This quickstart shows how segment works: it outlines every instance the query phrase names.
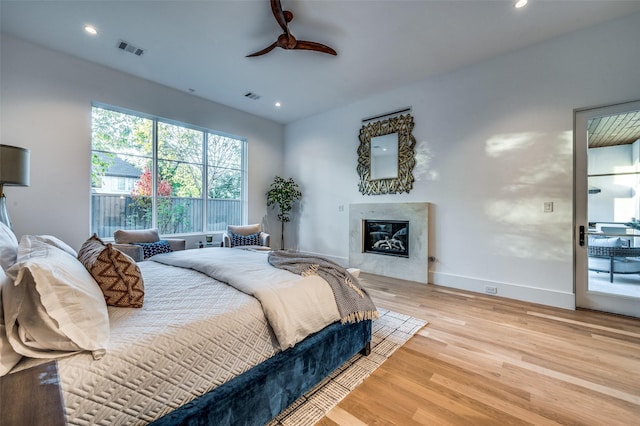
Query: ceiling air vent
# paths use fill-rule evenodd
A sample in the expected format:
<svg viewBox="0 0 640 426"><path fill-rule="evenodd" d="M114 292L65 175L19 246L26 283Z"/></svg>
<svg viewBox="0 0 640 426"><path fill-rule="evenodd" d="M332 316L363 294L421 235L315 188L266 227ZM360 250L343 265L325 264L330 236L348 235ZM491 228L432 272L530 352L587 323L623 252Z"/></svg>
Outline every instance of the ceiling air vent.
<svg viewBox="0 0 640 426"><path fill-rule="evenodd" d="M251 92L247 92L245 95L245 97L246 97L253 100L257 100L261 98L261 96L257 94Z"/></svg>
<svg viewBox="0 0 640 426"><path fill-rule="evenodd" d="M133 54L137 56L141 56L144 52L145 51L141 48L137 47L125 41L121 40L120 40L117 45L118 48L125 51Z"/></svg>

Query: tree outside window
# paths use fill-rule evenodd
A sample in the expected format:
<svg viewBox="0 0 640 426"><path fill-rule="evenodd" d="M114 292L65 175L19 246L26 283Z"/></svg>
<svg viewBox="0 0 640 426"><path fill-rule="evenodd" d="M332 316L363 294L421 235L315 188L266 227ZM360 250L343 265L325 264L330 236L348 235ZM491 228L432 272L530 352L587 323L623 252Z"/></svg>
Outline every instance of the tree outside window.
<svg viewBox="0 0 640 426"><path fill-rule="evenodd" d="M245 140L194 128L184 124L172 123L100 107L92 107L92 231L103 237L110 237L116 229L142 229L156 226L164 234L217 231L226 229L227 224L242 223L245 216L244 207L243 181L246 175L244 160ZM124 188L134 188L130 191L110 192L105 182L115 177L125 183Z"/></svg>

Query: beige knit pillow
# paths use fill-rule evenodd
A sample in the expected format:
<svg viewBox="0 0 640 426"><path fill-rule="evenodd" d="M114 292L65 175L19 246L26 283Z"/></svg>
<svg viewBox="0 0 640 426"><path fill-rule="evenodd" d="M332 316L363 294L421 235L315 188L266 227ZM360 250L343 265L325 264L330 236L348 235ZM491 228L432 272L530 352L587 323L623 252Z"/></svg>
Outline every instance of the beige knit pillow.
<svg viewBox="0 0 640 426"><path fill-rule="evenodd" d="M228 225L228 232L244 236L248 236L252 234L259 233L261 232L261 228L260 224L254 224L250 225Z"/></svg>
<svg viewBox="0 0 640 426"><path fill-rule="evenodd" d="M121 307L143 307L144 289L143 279L139 268L133 259L115 248L110 244L105 244L95 234L85 242L78 253L78 258L97 282L102 290L107 305Z"/></svg>

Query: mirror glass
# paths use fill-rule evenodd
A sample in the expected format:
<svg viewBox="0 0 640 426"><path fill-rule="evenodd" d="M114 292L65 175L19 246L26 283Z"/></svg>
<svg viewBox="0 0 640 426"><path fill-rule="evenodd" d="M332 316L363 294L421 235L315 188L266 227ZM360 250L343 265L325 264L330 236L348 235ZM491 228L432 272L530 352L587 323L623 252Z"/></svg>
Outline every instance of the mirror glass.
<svg viewBox="0 0 640 426"><path fill-rule="evenodd" d="M398 177L398 133L392 133L390 134L373 137L371 140L371 180L394 178Z"/></svg>

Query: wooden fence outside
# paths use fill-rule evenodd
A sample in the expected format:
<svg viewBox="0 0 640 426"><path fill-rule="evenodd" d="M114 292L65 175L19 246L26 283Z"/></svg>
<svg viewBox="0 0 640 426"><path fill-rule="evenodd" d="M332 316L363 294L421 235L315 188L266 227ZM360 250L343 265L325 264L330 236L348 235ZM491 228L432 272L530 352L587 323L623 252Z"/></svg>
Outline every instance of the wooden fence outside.
<svg viewBox="0 0 640 426"><path fill-rule="evenodd" d="M225 231L228 224L242 224L242 200L214 199L207 200L207 221L203 230L203 200L198 198L183 198L171 197L158 199L159 209L158 227L161 234L180 234L187 233ZM135 199L129 195L109 194L92 194L92 233L96 233L100 238L112 237L114 232L119 229L146 229L152 227L150 209L151 201L149 197L145 199Z"/></svg>

